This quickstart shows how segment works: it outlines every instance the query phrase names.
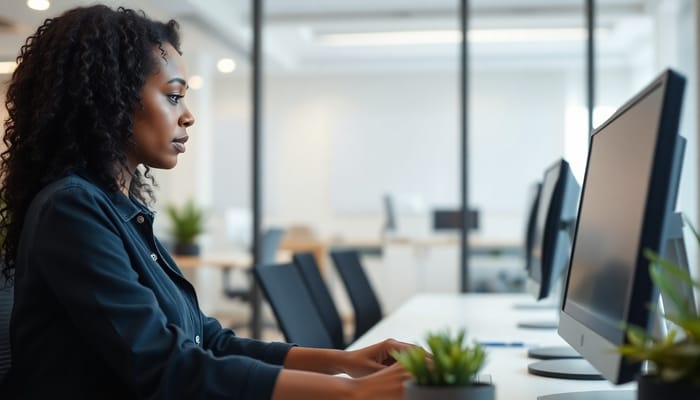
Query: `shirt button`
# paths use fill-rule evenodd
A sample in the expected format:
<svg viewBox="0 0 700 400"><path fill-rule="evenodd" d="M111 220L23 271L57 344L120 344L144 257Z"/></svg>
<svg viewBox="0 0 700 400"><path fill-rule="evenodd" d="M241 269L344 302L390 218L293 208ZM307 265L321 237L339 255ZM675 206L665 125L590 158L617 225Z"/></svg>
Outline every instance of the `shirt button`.
<svg viewBox="0 0 700 400"><path fill-rule="evenodd" d="M136 219L137 221L137 223L141 224L143 223L145 219L142 215L138 215Z"/></svg>
<svg viewBox="0 0 700 400"><path fill-rule="evenodd" d="M200 344L200 337L201 336L197 335L195 337L195 342L196 344Z"/></svg>
<svg viewBox="0 0 700 400"><path fill-rule="evenodd" d="M158 259L157 255L155 253L151 253L150 255L153 260L153 261L157 261Z"/></svg>

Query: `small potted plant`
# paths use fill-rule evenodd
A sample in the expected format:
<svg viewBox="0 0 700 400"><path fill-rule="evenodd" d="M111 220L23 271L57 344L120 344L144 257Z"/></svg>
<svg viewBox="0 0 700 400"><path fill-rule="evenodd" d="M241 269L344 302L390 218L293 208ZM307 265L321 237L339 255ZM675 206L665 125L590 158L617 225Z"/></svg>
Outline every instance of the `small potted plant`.
<svg viewBox="0 0 700 400"><path fill-rule="evenodd" d="M409 348L392 354L397 361L412 374L414 379L406 382L404 400L426 400L430 399L453 400L494 400L495 388L491 383L482 383L477 381L477 375L485 363L486 357L485 351L481 345L475 342L471 346L465 342L465 332L463 328L453 337L449 330L427 334L426 341L429 352L418 346Z"/></svg>
<svg viewBox="0 0 700 400"><path fill-rule="evenodd" d="M677 328L670 329L666 337L656 338L648 334L646 329L630 325L626 330L628 342L618 348L619 352L634 361L649 361L648 371L638 377L638 400L675 399L700 399L700 317L688 298L677 295L678 284L686 285L700 289L700 281L693 281L688 271L648 250L644 254L651 261L650 270L651 279L658 288L664 299L673 303L676 313L666 313L662 316ZM696 239L700 241L697 231L691 226Z"/></svg>
<svg viewBox="0 0 700 400"><path fill-rule="evenodd" d="M198 255L200 251L199 246L195 240L204 230L204 224L205 220L204 211L195 205L194 201L190 199L180 208L173 205L168 205L166 209L171 221L171 232L174 242L173 253L180 255Z"/></svg>

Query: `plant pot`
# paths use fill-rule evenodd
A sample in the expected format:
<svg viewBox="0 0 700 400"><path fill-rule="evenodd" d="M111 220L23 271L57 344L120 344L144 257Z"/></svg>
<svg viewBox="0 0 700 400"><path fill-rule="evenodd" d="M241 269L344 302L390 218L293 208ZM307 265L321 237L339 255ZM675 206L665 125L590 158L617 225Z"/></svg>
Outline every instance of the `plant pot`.
<svg viewBox="0 0 700 400"><path fill-rule="evenodd" d="M467 386L460 386L456 387L450 386L426 386L418 385L413 381L406 381L404 384L404 400L433 400L437 399L442 400L494 400L495 396L495 388L494 384L477 383Z"/></svg>
<svg viewBox="0 0 700 400"><path fill-rule="evenodd" d="M700 386L694 385L687 381L667 382L660 381L655 375L642 375L637 378L638 385L637 394L637 400L651 400L674 399L700 399Z"/></svg>
<svg viewBox="0 0 700 400"><path fill-rule="evenodd" d="M194 243L175 243L173 250L174 254L181 255L200 255L200 248L198 244Z"/></svg>

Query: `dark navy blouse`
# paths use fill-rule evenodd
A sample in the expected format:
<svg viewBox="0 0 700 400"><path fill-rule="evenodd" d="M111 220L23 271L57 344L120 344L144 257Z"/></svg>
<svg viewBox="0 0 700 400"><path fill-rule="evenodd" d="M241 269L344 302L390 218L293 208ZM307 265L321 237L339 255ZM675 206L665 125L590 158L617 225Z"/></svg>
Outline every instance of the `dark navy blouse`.
<svg viewBox="0 0 700 400"><path fill-rule="evenodd" d="M153 234L153 212L122 194L103 190L83 176L71 175L48 186L37 195L30 207L21 237L16 266L15 301L11 322L12 366L7 381L21 399L69 398L74 399L269 399L290 344L270 343L236 337L234 333L200 311L193 287L187 282L167 252Z"/></svg>

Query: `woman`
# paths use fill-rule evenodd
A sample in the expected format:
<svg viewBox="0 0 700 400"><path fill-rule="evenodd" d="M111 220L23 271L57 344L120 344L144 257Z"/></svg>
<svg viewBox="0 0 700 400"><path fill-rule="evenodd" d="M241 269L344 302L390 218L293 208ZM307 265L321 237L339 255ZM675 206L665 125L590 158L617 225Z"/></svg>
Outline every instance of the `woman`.
<svg viewBox="0 0 700 400"><path fill-rule="evenodd" d="M74 9L44 23L22 48L18 65L8 88L6 104L9 113L4 140L8 148L2 155L2 173L5 180L0 196L5 205L0 226L8 232L2 244L6 276L14 275L15 299L11 327L13 365L5 382L17 399L65 398L262 399L399 399L402 383L409 376L388 354L408 345L390 340L356 351L311 349L239 338L199 310L194 291L152 232L153 214L145 205L153 200L151 168L172 169L186 148L187 128L195 122L184 101L188 81L180 51L176 22L157 23L131 10L95 6ZM339 378L336 373L346 373L355 379Z"/></svg>

